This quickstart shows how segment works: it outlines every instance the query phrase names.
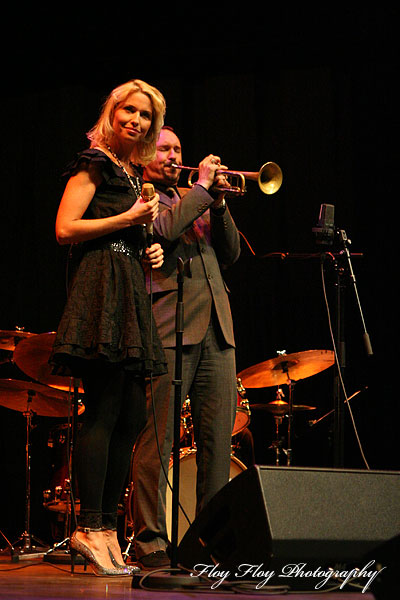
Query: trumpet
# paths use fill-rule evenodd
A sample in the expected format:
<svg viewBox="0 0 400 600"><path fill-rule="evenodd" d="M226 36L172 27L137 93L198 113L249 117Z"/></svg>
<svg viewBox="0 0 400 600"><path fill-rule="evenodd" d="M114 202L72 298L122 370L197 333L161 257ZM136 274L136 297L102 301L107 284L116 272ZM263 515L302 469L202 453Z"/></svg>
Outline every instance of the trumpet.
<svg viewBox="0 0 400 600"><path fill-rule="evenodd" d="M264 194L271 195L278 191L282 184L283 177L281 168L275 162L266 162L258 172L241 171L237 171L222 169L216 171L216 174L222 174L228 178L229 187L225 187L213 186L211 189L218 192L225 193L236 196L243 196L246 192L246 179L257 182L260 189ZM196 172L198 172L199 168L184 166L178 164L171 161L166 163L166 166L172 167L178 169L190 171L188 178L188 186L192 188L194 184L192 180Z"/></svg>

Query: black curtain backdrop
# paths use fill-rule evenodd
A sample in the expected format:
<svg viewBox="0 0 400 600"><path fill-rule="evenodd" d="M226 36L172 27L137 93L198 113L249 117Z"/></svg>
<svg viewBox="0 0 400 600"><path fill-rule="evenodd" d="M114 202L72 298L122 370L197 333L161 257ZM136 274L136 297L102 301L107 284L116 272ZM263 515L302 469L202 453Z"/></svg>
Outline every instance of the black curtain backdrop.
<svg viewBox="0 0 400 600"><path fill-rule="evenodd" d="M257 171L266 160L278 163L283 171L283 187L273 196L262 195L256 183L249 182L246 196L228 202L243 237L241 258L225 275L229 287L237 342L237 372L276 356L277 351L295 352L332 348L319 259L294 256L321 252L313 232L322 202L335 205L335 223L352 240L351 252L363 254L352 259L362 311L374 354L366 357L360 311L352 285L346 277L344 323L346 355L344 378L348 395L364 389L352 402L355 425L370 469L398 469L397 325L394 286L395 276L397 180L398 156L397 146L398 104L395 92L398 83L397 50L398 8L328 9L273 9L241 5L234 10L200 7L189 10L179 3L170 9L133 9L96 8L96 14L69 4L57 15L43 8L9 18L10 35L3 48L3 69L0 330L10 330L22 325L29 332L39 333L55 331L65 302L65 273L67 249L55 244L54 221L63 188L60 173L76 152L88 146L85 134L97 118L101 104L113 87L132 78L141 78L161 89L167 100L166 124L173 126L182 140L184 164L195 165L209 152L218 154L231 169ZM294 415L293 463L304 466L332 466L332 417L325 418L318 426L311 427L308 420L320 418L333 408L333 368L296 383L294 402L317 408ZM1 435L2 520L0 528L11 538L24 530L25 476L25 422L23 414L0 405ZM51 540L51 515L41 507L43 489L49 488L55 469L62 460L49 451L48 440L66 421L37 416L32 434L32 532ZM253 411L251 421L257 463L273 465L274 418L267 412ZM345 414L345 467L366 469L357 443L354 427L347 410ZM330 260L326 261L325 282L330 310L335 313L336 273ZM29 379L3 352L0 367L0 378ZM250 403L274 401L276 389L246 390Z"/></svg>

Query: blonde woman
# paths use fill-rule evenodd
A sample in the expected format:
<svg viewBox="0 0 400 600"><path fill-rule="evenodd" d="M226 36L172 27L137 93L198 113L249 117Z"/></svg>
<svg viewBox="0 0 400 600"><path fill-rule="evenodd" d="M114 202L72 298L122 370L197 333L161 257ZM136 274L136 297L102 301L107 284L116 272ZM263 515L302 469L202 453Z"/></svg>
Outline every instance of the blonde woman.
<svg viewBox="0 0 400 600"><path fill-rule="evenodd" d="M56 237L59 244L69 244L79 256L79 263L73 275L66 305L57 332L50 362L54 367L54 372L81 378L83 383L85 412L76 447L76 471L80 502L79 525L70 540L72 570L76 553L80 554L90 563L96 575L110 576L129 575L135 569L124 564L117 538L117 508L128 471L134 443L146 420L145 377L166 373L165 358L153 319L145 282L143 261L156 270L163 264L163 252L160 245L146 240L146 224L152 223L158 215L158 194L145 203L141 194L142 168L155 157L156 144L165 114L165 100L157 89L140 80L132 80L115 88L105 102L98 121L88 134L90 148L79 153L66 170L67 181L56 218Z"/></svg>

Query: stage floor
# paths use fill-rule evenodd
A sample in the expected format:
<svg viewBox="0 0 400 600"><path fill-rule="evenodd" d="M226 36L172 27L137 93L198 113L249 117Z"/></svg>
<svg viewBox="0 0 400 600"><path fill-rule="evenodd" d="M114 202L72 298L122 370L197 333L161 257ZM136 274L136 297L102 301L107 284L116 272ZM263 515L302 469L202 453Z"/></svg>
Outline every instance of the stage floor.
<svg viewBox="0 0 400 600"><path fill-rule="evenodd" d="M267 597L271 600L278 600L287 595L294 600L318 600L329 598L329 600L376 600L376 596L370 592L353 591L348 586L341 591L329 591L325 588L320 593L313 590L293 591L289 594L276 593L276 590L265 587L257 592L254 587L250 593L245 590L224 589L221 585L213 591L208 583L200 588L194 586L188 589L171 589L166 585L156 589L132 589L132 577L107 578L95 576L90 568L85 573L83 565L76 565L74 574L70 574L69 564L52 564L40 559L11 562L10 558L3 556L0 560L0 598L9 600L14 599L22 600L33 599L49 600L53 599L68 600L78 598L86 600L98 599L115 600L126 600L131 598L137 600L154 600L162 598L162 600L183 599L229 599L254 600L255 596ZM153 588L152 582L160 581L161 577L171 577L166 575L154 574L144 580L136 576L135 581L140 585ZM382 600L392 600L388 597Z"/></svg>

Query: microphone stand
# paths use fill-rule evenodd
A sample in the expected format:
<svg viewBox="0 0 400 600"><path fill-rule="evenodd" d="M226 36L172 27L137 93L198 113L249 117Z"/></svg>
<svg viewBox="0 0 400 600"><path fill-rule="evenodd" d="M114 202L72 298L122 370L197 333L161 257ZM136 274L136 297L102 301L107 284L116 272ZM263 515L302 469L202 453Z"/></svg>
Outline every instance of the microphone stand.
<svg viewBox="0 0 400 600"><path fill-rule="evenodd" d="M191 258L184 262L180 257L177 260L177 273L178 293L176 309L176 339L175 362L175 377L172 382L175 387L174 400L174 423L173 462L172 498L171 507L171 568L177 568L179 511L180 460L180 431L182 404L182 367L183 345L184 319L183 286L185 276L191 277Z"/></svg>
<svg viewBox="0 0 400 600"><path fill-rule="evenodd" d="M180 455L180 420L182 401L182 363L184 318L183 287L184 277L184 264L180 256L177 261L177 272L178 294L176 309L176 340L175 363L175 377L172 383L175 387L174 398L174 415L173 470L172 493L171 524L171 568L177 568L178 525L179 507L179 487L180 467L179 463Z"/></svg>
<svg viewBox="0 0 400 600"><path fill-rule="evenodd" d="M357 288L356 280L352 266L351 259L351 255L348 246L351 242L347 237L347 233L343 230L339 230L339 236L341 240L343 247L343 252L347 260L348 268L350 275L351 282L352 282L360 314L360 316L363 328L363 339L365 347L366 352L368 356L373 356L372 346L370 341L370 337L367 331L364 317Z"/></svg>
<svg viewBox="0 0 400 600"><path fill-rule="evenodd" d="M333 413L334 417L333 438L333 466L341 469L344 465L344 404L343 406L344 396L341 381L346 365L346 353L344 327L345 318L344 313L345 306L344 299L345 284L343 278L344 274L344 270L335 259L334 266L336 273L335 295L336 311L334 326L334 335L336 342L337 363L335 365L335 371L333 383Z"/></svg>
<svg viewBox="0 0 400 600"><path fill-rule="evenodd" d="M159 569L170 571L171 577L151 575L151 584L153 588L180 589L200 582L199 578L181 571L178 566L178 534L179 502L180 468L180 424L182 405L182 366L184 319L183 287L185 275L191 278L191 258L184 262L179 256L177 262L177 275L178 291L175 322L176 339L175 360L175 373L172 383L175 387L174 398L173 456L172 496L171 507L171 569ZM140 582L143 576L139 574L133 576L131 587L136 588L140 587Z"/></svg>
<svg viewBox="0 0 400 600"><path fill-rule="evenodd" d="M344 276L347 270L335 260L336 278L336 309L335 332L337 352L337 362L334 380L334 456L333 454L334 467L341 468L344 466L344 411L345 403L343 387L341 383L342 374L346 366L346 352L344 328L344 311L345 307L344 298L344 291L345 289ZM363 339L367 355L372 357L373 353L369 335L366 329L365 322L356 284L356 280L352 266L351 257L348 246L351 242L348 238L345 231L342 229L337 231L342 250L338 256L345 257L347 262L347 269L355 293L363 328Z"/></svg>

